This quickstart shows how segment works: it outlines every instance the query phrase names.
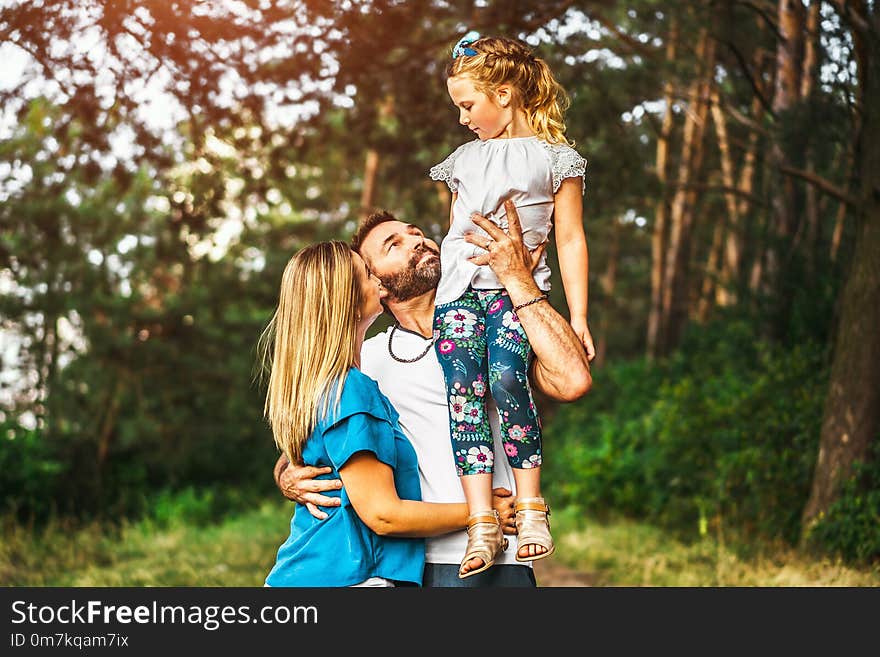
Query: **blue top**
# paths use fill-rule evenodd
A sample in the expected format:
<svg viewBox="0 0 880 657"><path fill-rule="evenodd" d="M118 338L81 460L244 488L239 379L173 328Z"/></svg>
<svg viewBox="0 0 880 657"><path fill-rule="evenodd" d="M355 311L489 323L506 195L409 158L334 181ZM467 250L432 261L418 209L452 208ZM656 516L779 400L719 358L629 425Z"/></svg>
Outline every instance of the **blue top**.
<svg viewBox="0 0 880 657"><path fill-rule="evenodd" d="M421 584L424 564L424 539L379 536L366 526L356 513L345 489L323 493L341 497L341 507L322 508L329 514L325 520L315 519L302 504L296 504L289 537L278 551L275 564L266 579L266 584L273 587L322 587L355 585L373 576ZM319 420L303 449L303 462L319 467L330 466L333 471L319 478L339 479L338 470L357 452L368 451L392 468L395 487L400 499L421 500L416 453L398 425L398 413L380 390L377 382L353 367L345 379L338 410Z"/></svg>

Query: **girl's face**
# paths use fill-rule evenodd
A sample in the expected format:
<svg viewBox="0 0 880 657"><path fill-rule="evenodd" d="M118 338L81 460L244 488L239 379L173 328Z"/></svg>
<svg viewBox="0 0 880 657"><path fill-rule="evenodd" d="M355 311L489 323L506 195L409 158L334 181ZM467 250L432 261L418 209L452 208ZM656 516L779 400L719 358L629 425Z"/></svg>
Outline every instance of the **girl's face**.
<svg viewBox="0 0 880 657"><path fill-rule="evenodd" d="M361 293L360 323L368 328L383 311L380 301L378 285L377 279L368 272L364 261L359 254L352 252L352 259L354 266L356 279L359 285Z"/></svg>
<svg viewBox="0 0 880 657"><path fill-rule="evenodd" d="M479 139L484 141L499 136L513 120L513 116L510 89L507 85L502 85L491 97L475 88L473 81L470 77L463 75L447 78L447 86L448 92L455 106L459 108L459 122L475 132Z"/></svg>

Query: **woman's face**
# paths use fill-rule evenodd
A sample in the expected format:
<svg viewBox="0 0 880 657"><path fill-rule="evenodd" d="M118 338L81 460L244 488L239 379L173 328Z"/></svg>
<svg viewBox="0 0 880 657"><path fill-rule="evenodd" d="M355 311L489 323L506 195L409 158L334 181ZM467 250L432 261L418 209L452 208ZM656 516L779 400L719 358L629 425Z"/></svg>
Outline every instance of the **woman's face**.
<svg viewBox="0 0 880 657"><path fill-rule="evenodd" d="M380 301L378 285L378 280L368 272L364 261L359 254L352 252L352 259L354 266L356 278L360 288L362 301L360 311L360 323L368 328L383 311Z"/></svg>

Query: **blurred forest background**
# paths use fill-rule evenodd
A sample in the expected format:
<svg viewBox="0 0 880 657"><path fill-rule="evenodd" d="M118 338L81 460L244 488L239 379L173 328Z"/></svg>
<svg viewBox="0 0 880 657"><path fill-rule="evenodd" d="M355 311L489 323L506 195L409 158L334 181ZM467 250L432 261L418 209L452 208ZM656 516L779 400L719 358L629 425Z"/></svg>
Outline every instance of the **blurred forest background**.
<svg viewBox="0 0 880 657"><path fill-rule="evenodd" d="M592 391L576 403L557 405L540 399L548 438L547 494L562 522L637 522L688 542L708 539L743 546L772 545L878 572L880 525L880 9L874 0L629 0L481 0L6 0L0 3L0 140L0 500L4 537L0 553L0 583L30 583L50 548L34 542L51 535L69 550L132 527L209 527L265 504L281 505L256 568L257 585L284 538L289 511L270 478L276 453L254 378L256 340L275 307L282 268L297 249L319 238L349 238L360 215L380 207L418 225L439 241L448 210L448 193L426 171L469 137L446 94L443 73L452 45L467 29L522 38L547 60L571 96L567 134L588 161L584 221L590 252L590 325L598 346ZM558 278L550 300L567 312Z"/></svg>

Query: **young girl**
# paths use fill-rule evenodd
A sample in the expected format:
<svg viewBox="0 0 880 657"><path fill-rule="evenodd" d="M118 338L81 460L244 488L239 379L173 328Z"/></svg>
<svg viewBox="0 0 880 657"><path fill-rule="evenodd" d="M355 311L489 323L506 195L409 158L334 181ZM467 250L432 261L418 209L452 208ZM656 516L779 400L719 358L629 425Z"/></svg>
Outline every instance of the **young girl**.
<svg viewBox="0 0 880 657"><path fill-rule="evenodd" d="M492 239L469 218L476 212L506 230L505 199L514 201L523 227L523 241L531 251L547 241L554 217L558 259L572 326L592 359L594 348L587 324L588 252L582 221L582 199L586 161L566 141L563 114L568 99L546 63L515 39L483 37L471 31L456 44L446 73L448 93L459 112L459 121L477 135L429 171L432 179L445 181L453 193L449 231L441 245L441 279L436 296L434 322L437 352L446 378L449 401L451 435L457 468L472 518L482 521L469 523L467 548L458 575L465 578L489 568L506 545L499 523L490 517L493 460L492 440L484 406L488 389L497 405L505 453L513 470L517 492L516 519L519 543L518 562L547 558L554 550L548 522L549 508L541 494L540 471L542 460L540 423L528 383L528 364L532 350L516 314L521 308L547 300L551 273L543 255L532 275L543 294L515 307L489 267L471 261L492 250ZM463 238L468 232L486 236L484 249L475 248Z"/></svg>

